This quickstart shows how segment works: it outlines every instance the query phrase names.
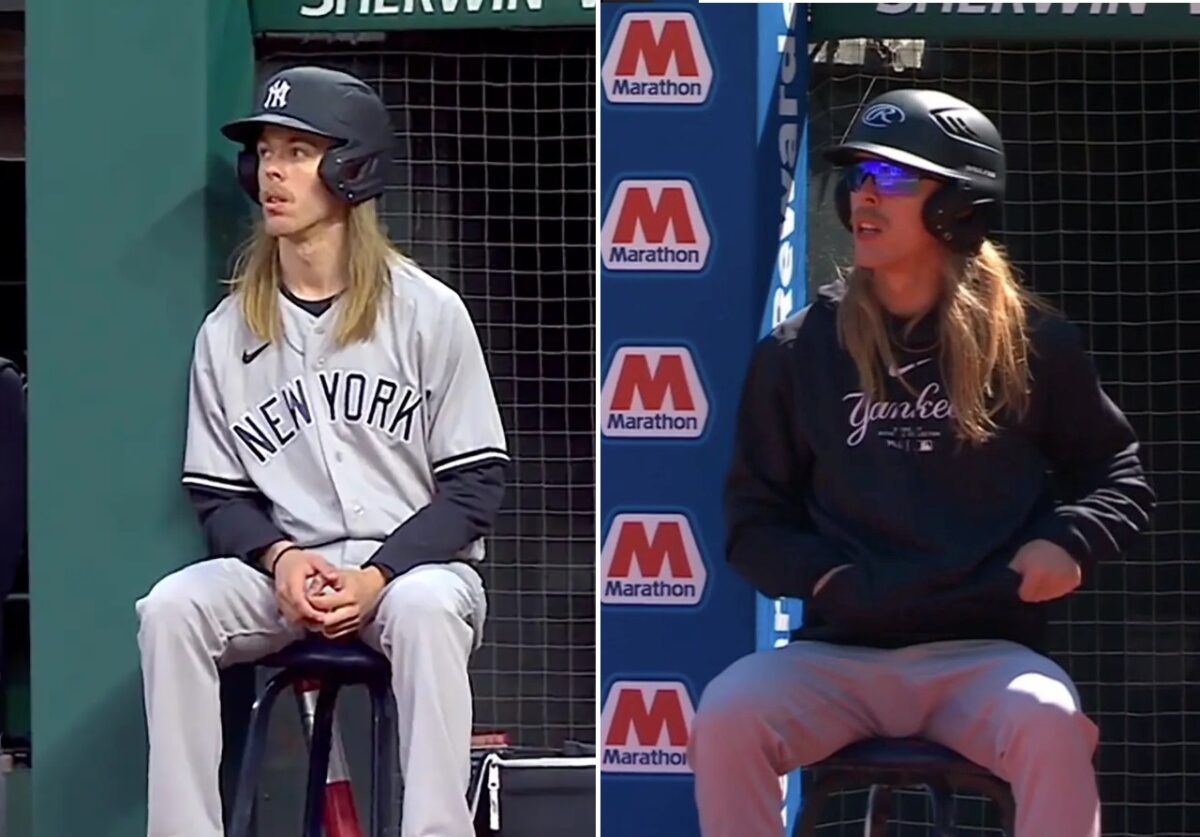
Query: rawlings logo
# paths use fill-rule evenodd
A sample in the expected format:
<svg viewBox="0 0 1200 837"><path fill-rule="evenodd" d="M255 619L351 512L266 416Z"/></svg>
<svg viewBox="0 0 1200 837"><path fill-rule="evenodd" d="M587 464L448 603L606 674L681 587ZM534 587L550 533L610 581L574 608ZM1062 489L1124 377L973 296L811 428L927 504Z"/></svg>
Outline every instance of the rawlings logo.
<svg viewBox="0 0 1200 837"><path fill-rule="evenodd" d="M895 105L887 103L881 103L869 107L863 115L861 122L869 127L884 128L905 122L906 114L902 109Z"/></svg>

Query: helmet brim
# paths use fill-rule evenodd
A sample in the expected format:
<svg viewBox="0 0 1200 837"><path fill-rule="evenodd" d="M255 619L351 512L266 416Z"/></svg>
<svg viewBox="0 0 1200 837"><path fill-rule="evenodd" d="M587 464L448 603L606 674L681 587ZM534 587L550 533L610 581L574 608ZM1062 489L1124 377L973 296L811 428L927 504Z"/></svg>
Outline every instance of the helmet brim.
<svg viewBox="0 0 1200 837"><path fill-rule="evenodd" d="M228 123L221 128L222 135L231 140L246 145L257 141L264 127L275 126L293 129L335 140L343 140L305 121L281 114L261 114Z"/></svg>
<svg viewBox="0 0 1200 837"><path fill-rule="evenodd" d="M903 150L879 144L864 142L849 142L829 148L824 153L824 157L831 163L837 166L847 166L863 155L874 157L922 171L933 176L955 180L966 180L962 173L939 165L927 159Z"/></svg>

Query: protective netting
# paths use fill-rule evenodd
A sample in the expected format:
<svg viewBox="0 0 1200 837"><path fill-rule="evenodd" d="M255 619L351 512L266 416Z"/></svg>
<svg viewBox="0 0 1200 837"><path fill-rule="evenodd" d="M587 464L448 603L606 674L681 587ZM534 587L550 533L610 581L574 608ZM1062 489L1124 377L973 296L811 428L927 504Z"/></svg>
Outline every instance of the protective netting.
<svg viewBox="0 0 1200 837"><path fill-rule="evenodd" d="M811 154L810 277L814 286L830 280L832 264L847 262L850 241L838 225L832 204L833 182L819 152L843 136L862 101L896 86L935 87L970 101L995 119L1006 143L1009 164L1008 195L999 237L1032 286L1083 328L1106 390L1127 414L1144 445L1142 457L1160 501L1151 530L1123 560L1101 566L1088 586L1055 608L1051 648L1078 686L1086 711L1100 727L1099 771L1105 835L1183 835L1200 833L1200 788L1195 781L1200 749L1200 565L1195 559L1200 543L1200 284L1193 278L1200 266L1200 47L1194 42L1010 43L855 40L818 48L811 83ZM857 833L866 795L854 792L832 807L823 834ZM924 835L929 823L923 796L906 794L899 807L904 823L893 835ZM995 824L995 816L979 802L959 805L964 833Z"/></svg>

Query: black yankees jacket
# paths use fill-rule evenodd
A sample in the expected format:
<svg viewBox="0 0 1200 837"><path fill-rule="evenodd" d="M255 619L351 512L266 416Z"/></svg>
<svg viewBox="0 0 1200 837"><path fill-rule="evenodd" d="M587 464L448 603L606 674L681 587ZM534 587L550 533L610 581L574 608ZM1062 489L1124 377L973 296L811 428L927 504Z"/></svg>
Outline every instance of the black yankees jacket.
<svg viewBox="0 0 1200 837"><path fill-rule="evenodd" d="M1006 566L1022 544L1042 538L1062 546L1087 572L1096 562L1115 559L1148 524L1155 499L1140 464L1138 439L1120 410L1103 392L1076 328L1058 316L1035 311L1030 314L1032 397L1024 417L1002 420L1000 433L982 447L958 442L936 349L898 349L897 366L886 379L886 399L874 403L863 397L853 361L837 340L836 313L841 286L824 288L814 303L784 323L758 345L745 380L725 498L728 561L765 596L806 599L805 624L794 637L877 647L894 647L957 638L1009 639L1041 649L1046 607L1019 599L1020 576ZM936 316L919 322L908 345L928 347L936 341ZM826 572L844 563L852 566L835 575L814 599L813 587ZM910 394L895 375L902 373L917 394Z"/></svg>

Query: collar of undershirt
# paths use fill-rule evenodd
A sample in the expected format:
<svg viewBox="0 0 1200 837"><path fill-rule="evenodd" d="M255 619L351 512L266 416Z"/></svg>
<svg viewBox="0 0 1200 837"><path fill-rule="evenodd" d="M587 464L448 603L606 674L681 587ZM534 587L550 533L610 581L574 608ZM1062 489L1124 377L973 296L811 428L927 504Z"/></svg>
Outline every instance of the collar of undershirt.
<svg viewBox="0 0 1200 837"><path fill-rule="evenodd" d="M337 298L338 294L319 300L307 300L299 298L284 286L281 286L281 292L288 301L305 311L313 317L319 317L329 310Z"/></svg>

